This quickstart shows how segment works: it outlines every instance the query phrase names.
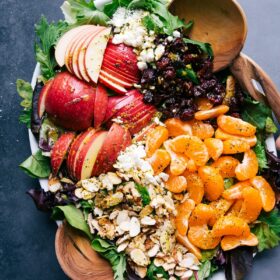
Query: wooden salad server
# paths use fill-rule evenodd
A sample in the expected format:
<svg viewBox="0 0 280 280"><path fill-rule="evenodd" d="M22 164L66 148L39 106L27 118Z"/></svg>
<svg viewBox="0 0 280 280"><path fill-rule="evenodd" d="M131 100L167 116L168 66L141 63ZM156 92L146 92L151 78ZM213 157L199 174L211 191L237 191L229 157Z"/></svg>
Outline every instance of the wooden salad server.
<svg viewBox="0 0 280 280"><path fill-rule="evenodd" d="M56 255L59 263L61 267L65 273L68 277L74 280L113 280L113 274L112 269L109 263L104 259L99 256L91 247L88 238L78 231L74 229L66 223L62 223L58 228L56 234L55 241L55 245Z"/></svg>

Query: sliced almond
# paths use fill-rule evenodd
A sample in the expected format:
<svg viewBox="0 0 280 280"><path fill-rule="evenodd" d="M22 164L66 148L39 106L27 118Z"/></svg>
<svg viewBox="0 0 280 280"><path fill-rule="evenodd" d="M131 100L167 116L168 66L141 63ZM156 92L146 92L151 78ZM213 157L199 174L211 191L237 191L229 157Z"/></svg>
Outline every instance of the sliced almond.
<svg viewBox="0 0 280 280"><path fill-rule="evenodd" d="M138 249L134 249L130 252L130 256L133 262L135 262L137 265L142 266L147 266L149 264L149 260L142 250Z"/></svg>

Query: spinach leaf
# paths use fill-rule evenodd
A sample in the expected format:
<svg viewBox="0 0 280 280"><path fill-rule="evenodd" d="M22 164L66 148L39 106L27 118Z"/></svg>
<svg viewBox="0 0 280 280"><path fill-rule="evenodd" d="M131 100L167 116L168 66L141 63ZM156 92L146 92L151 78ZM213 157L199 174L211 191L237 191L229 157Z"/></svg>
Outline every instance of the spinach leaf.
<svg viewBox="0 0 280 280"><path fill-rule="evenodd" d="M67 205L63 206L56 206L53 211L52 216L52 218L56 220L61 220L64 216L66 220L72 227L77 229L81 231L91 240L93 237L91 233L88 225L81 210L77 208L73 205Z"/></svg>
<svg viewBox="0 0 280 280"><path fill-rule="evenodd" d="M40 63L41 75L41 79L45 82L51 78L55 76L55 68L57 65L54 55L54 47L62 34L67 31L69 27L67 23L63 21L59 21L56 23L53 22L49 24L43 15L40 21L35 27L35 32L37 36L37 39L35 43L35 48L36 60Z"/></svg>
<svg viewBox="0 0 280 280"><path fill-rule="evenodd" d="M164 33L163 28L164 28L164 24L163 23L159 18L157 15L151 14L146 16L145 16L142 21L144 26L149 30L151 30L158 34L159 33Z"/></svg>
<svg viewBox="0 0 280 280"><path fill-rule="evenodd" d="M253 228L252 227L252 232L256 235L259 241L258 247L258 251L260 252L266 249L270 249L275 247L279 245L280 237L280 214L278 209L274 209L274 210L268 213L261 213L261 214L258 219L259 222L255 224Z"/></svg>
<svg viewBox="0 0 280 280"><path fill-rule="evenodd" d="M106 26L108 21L111 19L103 12L97 9L95 5L93 0L85 1L87 0L66 0L68 1L64 1L63 5L61 7L63 13L65 17L66 22L72 25L73 25L96 24Z"/></svg>
<svg viewBox="0 0 280 280"><path fill-rule="evenodd" d="M20 123L21 123L25 124L29 129L31 125L32 104L33 90L31 84L22 80L18 79L16 82L17 91L20 97L23 99L20 104L23 108L23 110L20 115L19 118Z"/></svg>
<svg viewBox="0 0 280 280"><path fill-rule="evenodd" d="M265 130L267 134L272 134L276 133L278 129L273 120L271 117L267 117L265 126Z"/></svg>
<svg viewBox="0 0 280 280"><path fill-rule="evenodd" d="M19 166L22 170L30 176L34 178L47 178L51 172L50 162L49 158L42 155L42 151L40 150L28 158L22 163Z"/></svg>
<svg viewBox="0 0 280 280"><path fill-rule="evenodd" d="M132 0L112 0L112 2L105 4L103 11L108 17L112 17L112 16L116 11L119 7L128 7L128 6Z"/></svg>
<svg viewBox="0 0 280 280"><path fill-rule="evenodd" d="M264 103L257 101L253 100L248 94L245 98L244 103L245 101L244 109L242 113L242 119L252 124L258 128L260 130L264 130L266 126L266 122L268 117L272 118L271 117L272 113L270 108L265 105Z"/></svg>
<svg viewBox="0 0 280 280"><path fill-rule="evenodd" d="M142 9L150 12L158 17L157 21L152 15L145 18L144 22L146 27L150 29L154 27L154 31L158 32L160 29L160 33L164 33L172 36L173 31L177 29L184 29L188 32L194 23L191 21L187 24L176 16L172 15L168 10L167 4L170 2L164 0L134 0L128 5L128 9ZM157 23L161 20L161 24ZM147 22L149 24L147 27Z"/></svg>
<svg viewBox="0 0 280 280"><path fill-rule="evenodd" d="M256 154L258 161L259 169L261 170L265 168L268 168L266 153L265 148L265 141L262 136L258 133L257 138L257 143L253 149Z"/></svg>
<svg viewBox="0 0 280 280"><path fill-rule="evenodd" d="M196 84L200 83L199 82L196 72L193 70L191 65L190 64L188 65L183 69L178 69L176 74L178 74L176 75L183 79L188 79L195 83Z"/></svg>
<svg viewBox="0 0 280 280"><path fill-rule="evenodd" d="M158 279L157 275L160 274L162 279L169 279L169 274L165 271L163 267L158 267L153 264L155 263L151 263L148 268L147 273L147 278L150 280L156 280Z"/></svg>
<svg viewBox="0 0 280 280"><path fill-rule="evenodd" d="M210 250L203 250L201 251L202 257L202 262L208 260L210 261L211 260L216 256L218 249L218 247L215 248Z"/></svg>
<svg viewBox="0 0 280 280"><path fill-rule="evenodd" d="M91 244L92 248L101 255L101 256L109 261L112 267L114 274L114 279L117 280L125 280L126 264L126 259L124 254L122 253L117 252L117 250L116 246L98 237L94 238Z"/></svg>
<svg viewBox="0 0 280 280"><path fill-rule="evenodd" d="M215 265L210 262L212 261L207 260L203 262L202 262L200 266L200 268L198 272L194 272L196 273L195 277L194 275L189 279L192 280L201 280L209 278L214 272L218 270L218 267Z"/></svg>
<svg viewBox="0 0 280 280"><path fill-rule="evenodd" d="M190 44L198 46L205 54L209 54L208 55L212 60L214 56L214 55L211 45L212 44L206 43L205 43L194 40L186 38L184 38L184 42L188 44Z"/></svg>
<svg viewBox="0 0 280 280"><path fill-rule="evenodd" d="M146 187L142 186L143 185L136 184L136 188L139 193L140 194L142 199L142 203L144 206L149 205L150 201L151 201L149 193Z"/></svg>
<svg viewBox="0 0 280 280"><path fill-rule="evenodd" d="M226 265L225 269L226 279L229 280L242 280L248 273L251 270L253 262L253 248L249 247L239 247L235 249L227 252L226 253Z"/></svg>

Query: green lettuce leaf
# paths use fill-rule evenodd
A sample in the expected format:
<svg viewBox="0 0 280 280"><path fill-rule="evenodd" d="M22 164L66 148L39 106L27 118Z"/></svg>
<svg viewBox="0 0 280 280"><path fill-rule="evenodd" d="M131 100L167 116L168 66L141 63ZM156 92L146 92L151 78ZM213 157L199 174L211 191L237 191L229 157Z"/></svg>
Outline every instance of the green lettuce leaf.
<svg viewBox="0 0 280 280"><path fill-rule="evenodd" d="M149 193L146 187L142 186L143 185L136 184L136 188L140 195L141 195L142 203L144 206L149 205L149 204L151 200Z"/></svg>
<svg viewBox="0 0 280 280"><path fill-rule="evenodd" d="M117 250L116 246L98 237L94 238L91 244L92 248L97 252L104 258L109 261L112 267L114 274L114 279L117 280L125 280L126 264L126 259L124 254L122 253L117 252Z"/></svg>
<svg viewBox="0 0 280 280"><path fill-rule="evenodd" d="M209 278L214 272L218 270L218 267L215 265L210 262L212 261L206 260L201 263L199 271L198 271L196 276L193 275L190 279L191 280L203 280Z"/></svg>
<svg viewBox="0 0 280 280"><path fill-rule="evenodd" d="M108 17L112 17L112 16L116 11L119 7L128 7L128 6L132 0L113 0L109 3L105 4L103 11Z"/></svg>
<svg viewBox="0 0 280 280"><path fill-rule="evenodd" d="M158 267L153 264L155 263L151 263L148 268L147 273L147 278L150 280L157 280L158 278L157 274L158 275L161 275L161 279L169 279L169 274L165 271L163 267Z"/></svg>
<svg viewBox="0 0 280 280"><path fill-rule="evenodd" d="M253 100L250 96L246 96L245 98L245 102L244 109L242 115L242 119L252 124L258 128L260 130L264 130L266 126L267 118L271 118L272 114L272 113L271 109L261 102Z"/></svg>
<svg viewBox="0 0 280 280"><path fill-rule="evenodd" d="M280 237L280 214L278 209L274 209L274 210L268 213L263 213L259 216L258 221L254 226L252 229L252 231L257 237L259 241L258 247L258 251L260 252L267 249L271 249L279 245Z"/></svg>
<svg viewBox="0 0 280 280"><path fill-rule="evenodd" d="M20 104L23 108L23 110L20 115L19 117L19 121L24 124L30 129L31 123L32 106L33 90L31 84L22 80L18 79L16 82L17 91L20 97L23 99Z"/></svg>
<svg viewBox="0 0 280 280"><path fill-rule="evenodd" d="M272 134L276 133L278 129L273 120L271 117L267 117L266 121L265 128L267 134Z"/></svg>
<svg viewBox="0 0 280 280"><path fill-rule="evenodd" d="M152 27L155 32L158 32L160 29L160 33L164 33L169 35L173 35L172 34L174 30L183 28L187 31L189 31L193 24L193 22L186 23L177 16L172 15L168 10L167 3L168 5L169 1L163 0L134 0L128 5L128 9L142 9L150 12L158 17L157 21L153 15L150 15L145 17L144 23L147 28L151 30ZM159 24L159 22L160 21L163 23Z"/></svg>
<svg viewBox="0 0 280 280"><path fill-rule="evenodd" d="M41 150L39 150L28 158L22 163L19 166L22 170L30 176L34 178L48 178L51 172L50 161L51 160L47 157L43 156Z"/></svg>
<svg viewBox="0 0 280 280"><path fill-rule="evenodd" d="M196 72L193 70L191 65L190 64L188 65L183 69L178 69L176 73L177 75L178 76L183 79L188 79L196 84L200 83L199 82Z"/></svg>
<svg viewBox="0 0 280 280"><path fill-rule="evenodd" d="M234 179L232 178L225 178L224 181L224 188L227 189L231 187L234 183Z"/></svg>
<svg viewBox="0 0 280 280"><path fill-rule="evenodd" d="M43 15L39 23L35 25L35 31L37 38L35 44L35 48L36 60L40 63L41 71L41 79L45 82L51 78L55 76L55 68L57 65L54 55L54 47L61 35L69 29L69 27L67 23L63 21L59 21L56 23L53 22L49 24L45 17Z"/></svg>
<svg viewBox="0 0 280 280"><path fill-rule="evenodd" d="M266 155L265 146L265 141L261 135L257 135L257 143L253 149L256 154L258 161L259 169L261 170L265 168L268 168L268 164Z"/></svg>
<svg viewBox="0 0 280 280"><path fill-rule="evenodd" d="M66 0L68 1L64 1L63 5L61 7L63 13L65 17L65 20L71 25L76 25L95 24L105 26L107 25L107 23L110 19L105 13L97 9L95 5L93 0L85 1L87 0Z"/></svg>
<svg viewBox="0 0 280 280"><path fill-rule="evenodd" d="M52 218L56 220L62 220L64 216L66 220L72 227L81 231L82 231L91 241L93 237L90 231L89 227L81 210L77 208L73 205L67 205L63 206L57 206L53 209Z"/></svg>
<svg viewBox="0 0 280 280"><path fill-rule="evenodd" d="M212 48L210 43L205 43L198 41L186 38L184 38L184 42L187 43L192 44L197 46L206 54L212 59L213 59L214 55Z"/></svg>

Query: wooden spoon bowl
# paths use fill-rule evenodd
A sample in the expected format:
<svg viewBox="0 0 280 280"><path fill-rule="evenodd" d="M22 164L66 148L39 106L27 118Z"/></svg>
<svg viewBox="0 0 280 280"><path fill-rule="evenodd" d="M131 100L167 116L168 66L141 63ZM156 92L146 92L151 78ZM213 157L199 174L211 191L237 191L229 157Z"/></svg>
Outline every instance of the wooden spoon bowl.
<svg viewBox="0 0 280 280"><path fill-rule="evenodd" d="M192 39L211 43L215 55L214 62L214 71L220 70L228 66L239 54L243 47L247 34L247 20L244 12L238 3L233 0L176 0L171 3L170 9L172 13L187 21L192 20L194 21L194 25L191 31L190 36Z"/></svg>

